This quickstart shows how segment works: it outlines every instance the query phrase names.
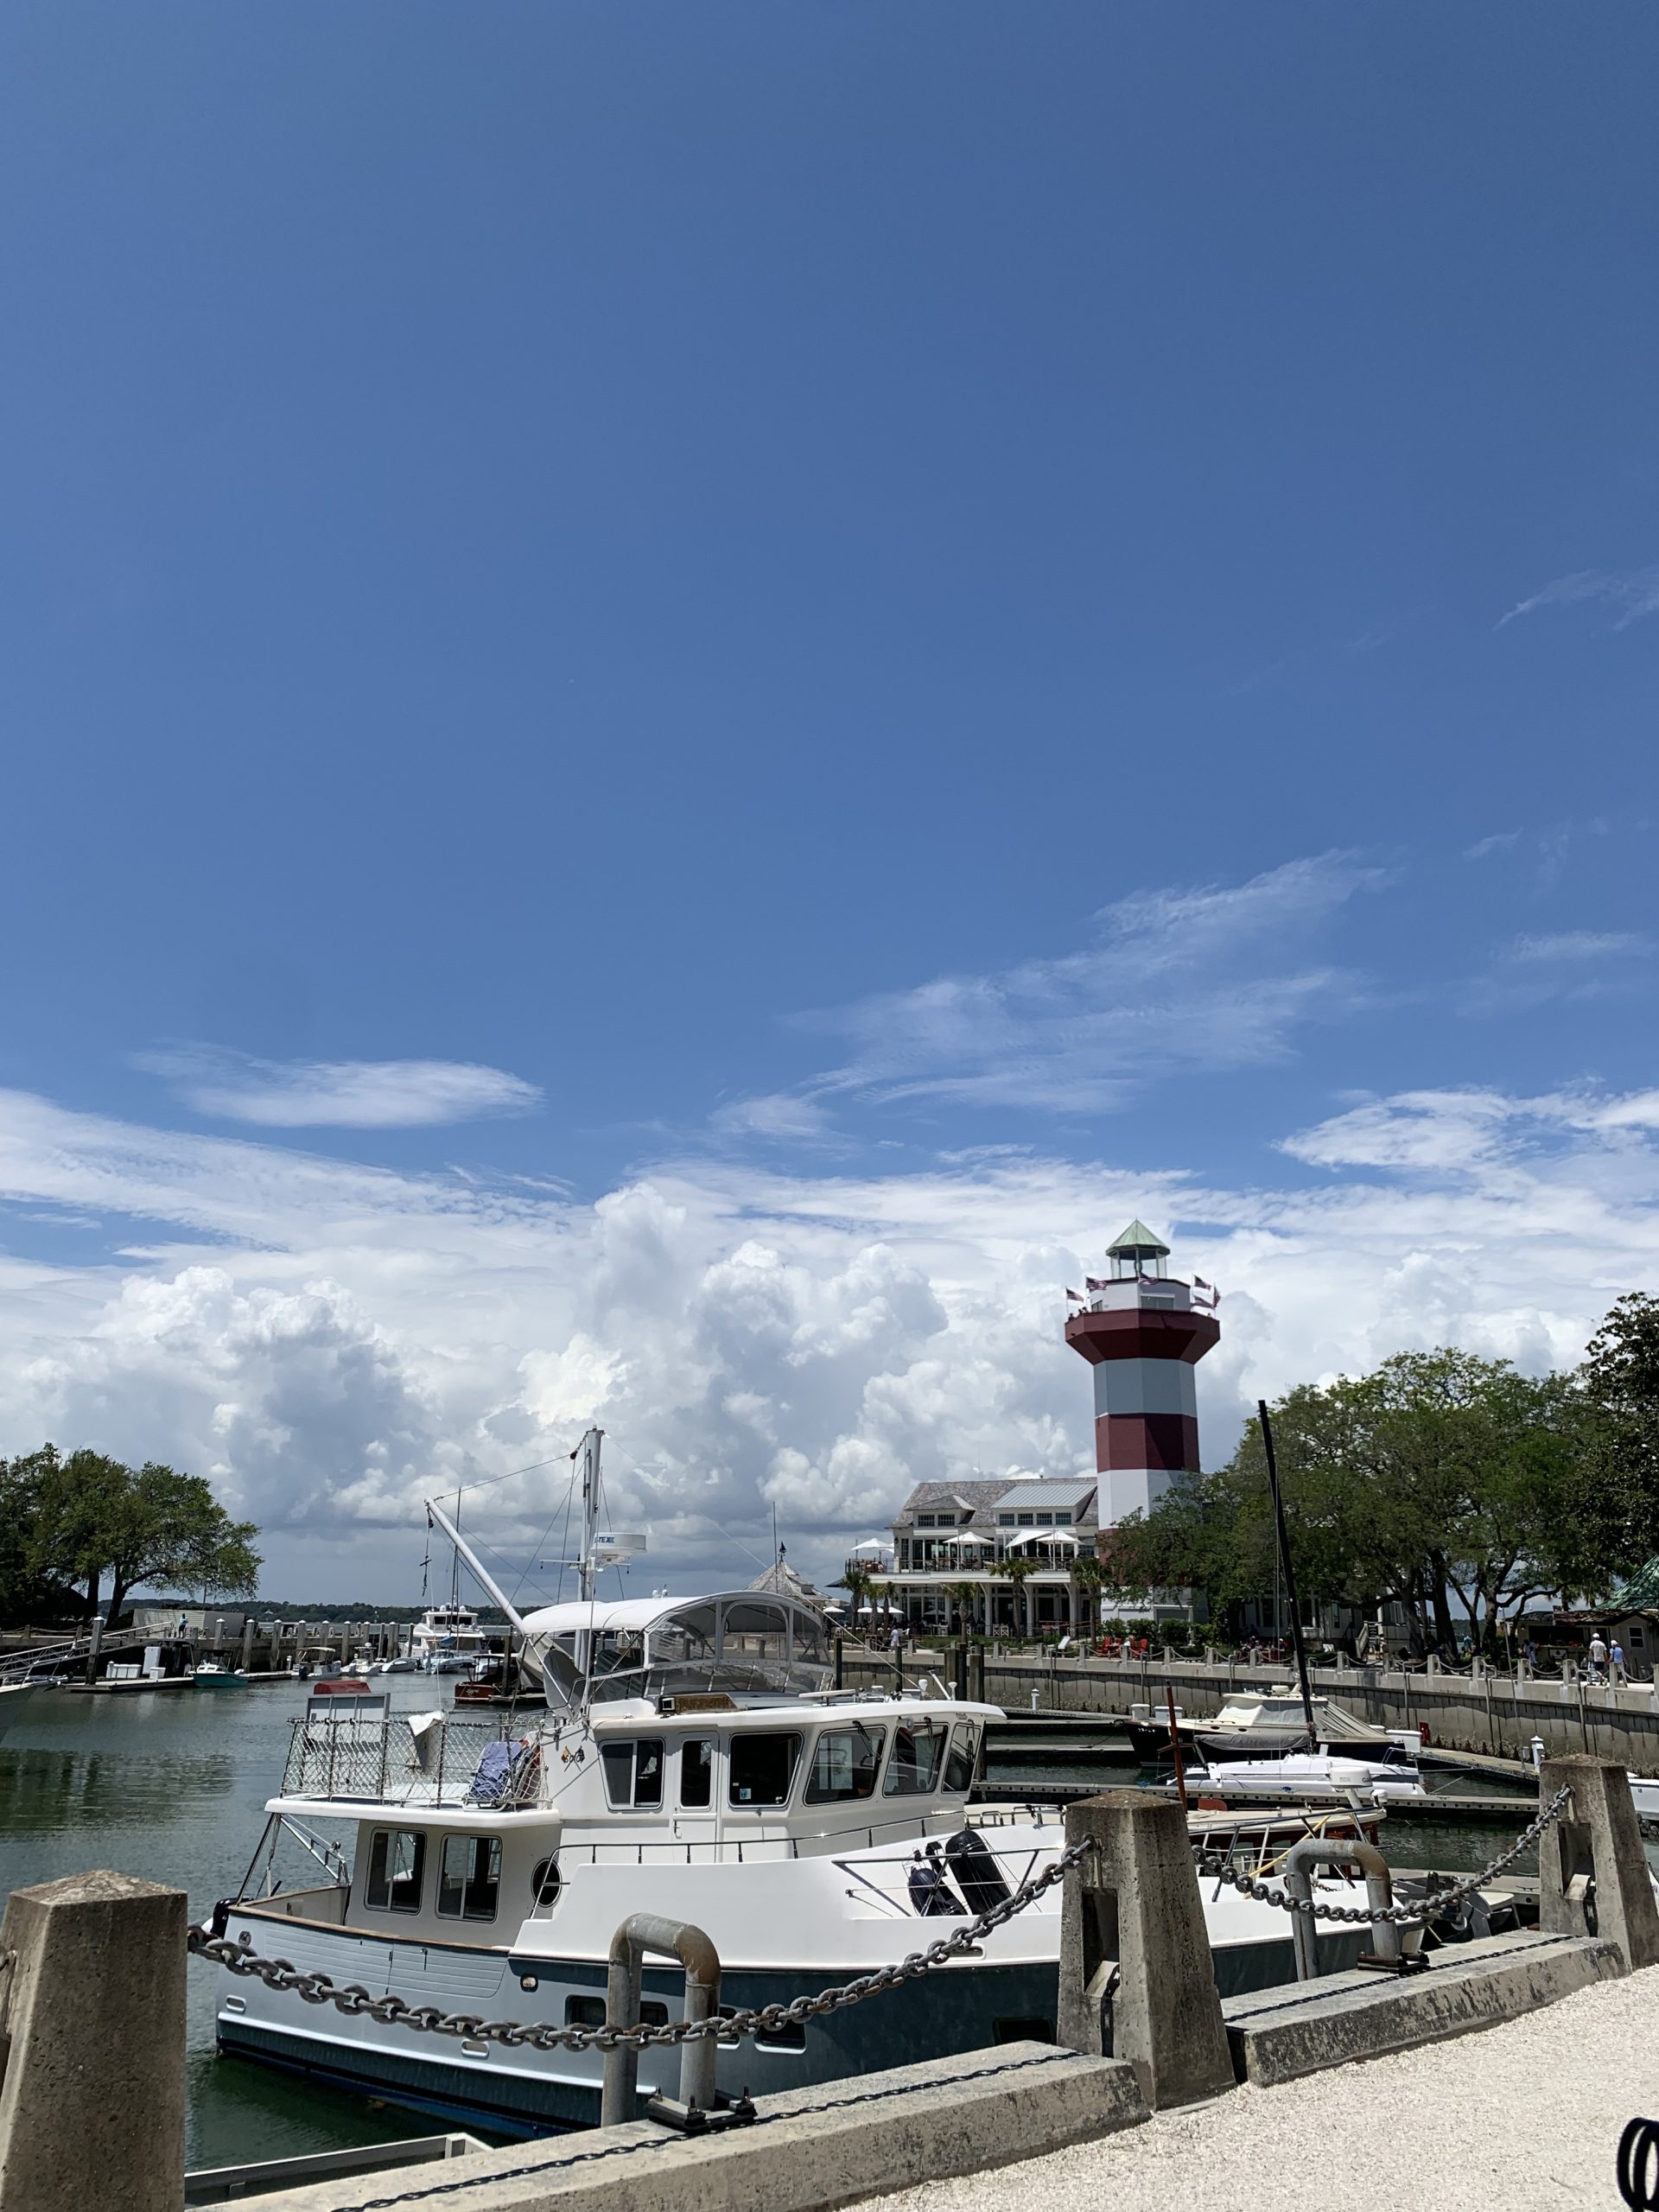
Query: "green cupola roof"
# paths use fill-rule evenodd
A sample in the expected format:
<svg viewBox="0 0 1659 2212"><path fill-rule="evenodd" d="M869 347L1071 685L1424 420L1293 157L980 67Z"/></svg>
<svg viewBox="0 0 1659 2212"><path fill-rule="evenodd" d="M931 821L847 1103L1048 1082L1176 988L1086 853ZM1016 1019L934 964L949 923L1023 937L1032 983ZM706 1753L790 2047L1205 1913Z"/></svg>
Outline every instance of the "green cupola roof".
<svg viewBox="0 0 1659 2212"><path fill-rule="evenodd" d="M1147 1255L1167 1256L1171 1249L1160 1241L1137 1217L1108 1249L1110 1256L1140 1257Z"/></svg>

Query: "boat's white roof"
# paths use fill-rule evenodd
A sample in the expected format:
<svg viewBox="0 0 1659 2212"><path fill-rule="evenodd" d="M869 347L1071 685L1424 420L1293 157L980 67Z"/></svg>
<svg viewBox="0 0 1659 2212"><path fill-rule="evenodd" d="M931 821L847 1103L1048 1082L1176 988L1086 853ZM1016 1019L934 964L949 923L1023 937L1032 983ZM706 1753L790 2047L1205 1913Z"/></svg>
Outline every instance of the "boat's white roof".
<svg viewBox="0 0 1659 2212"><path fill-rule="evenodd" d="M524 1617L525 1630L553 1636L590 1630L595 1632L645 1629L668 1615L728 1600L759 1605L798 1603L775 1593L735 1591L714 1593L604 1601L570 1601L541 1609Z"/></svg>

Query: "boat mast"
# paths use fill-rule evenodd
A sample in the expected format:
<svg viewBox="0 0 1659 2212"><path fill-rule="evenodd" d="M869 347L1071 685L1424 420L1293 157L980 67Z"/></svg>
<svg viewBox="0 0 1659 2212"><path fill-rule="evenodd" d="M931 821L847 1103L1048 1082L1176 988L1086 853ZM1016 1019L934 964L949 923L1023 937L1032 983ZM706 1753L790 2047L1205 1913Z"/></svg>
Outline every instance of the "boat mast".
<svg viewBox="0 0 1659 2212"><path fill-rule="evenodd" d="M1297 1590L1291 1560L1270 1421L1266 1402L1258 1402L1258 1414L1267 1464L1279 1551L1290 1609L1292 1634L1299 1686L1311 1748L1318 1747Z"/></svg>

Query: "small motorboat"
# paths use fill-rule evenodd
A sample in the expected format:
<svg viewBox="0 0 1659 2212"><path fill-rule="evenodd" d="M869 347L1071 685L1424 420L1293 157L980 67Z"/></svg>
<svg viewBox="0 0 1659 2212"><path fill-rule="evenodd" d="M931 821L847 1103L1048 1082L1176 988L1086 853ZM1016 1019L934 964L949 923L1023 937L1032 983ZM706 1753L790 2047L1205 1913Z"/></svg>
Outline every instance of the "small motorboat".
<svg viewBox="0 0 1659 2212"><path fill-rule="evenodd" d="M1380 1760L1351 1758L1324 1752L1303 1752L1257 1760L1236 1759L1186 1767L1185 1778L1187 1792L1237 1797L1309 1798L1376 1802L1427 1795L1417 1769L1402 1755Z"/></svg>
<svg viewBox="0 0 1659 2212"><path fill-rule="evenodd" d="M248 1678L221 1660L207 1659L198 1663L193 1670L194 1686L199 1690L239 1689L248 1687Z"/></svg>

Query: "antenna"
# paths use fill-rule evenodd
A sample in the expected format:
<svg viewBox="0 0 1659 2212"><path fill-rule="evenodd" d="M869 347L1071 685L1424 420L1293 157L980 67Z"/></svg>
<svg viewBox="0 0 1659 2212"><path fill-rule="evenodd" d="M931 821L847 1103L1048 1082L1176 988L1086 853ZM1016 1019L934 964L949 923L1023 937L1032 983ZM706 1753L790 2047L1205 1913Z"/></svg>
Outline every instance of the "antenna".
<svg viewBox="0 0 1659 2212"><path fill-rule="evenodd" d="M595 1595L596 1550L595 1541L599 1512L601 1449L603 1431L591 1427L584 1434L577 1449L582 1459L582 1533L578 1563L580 1598L590 1603Z"/></svg>

